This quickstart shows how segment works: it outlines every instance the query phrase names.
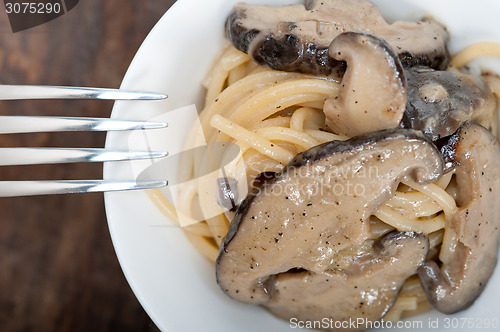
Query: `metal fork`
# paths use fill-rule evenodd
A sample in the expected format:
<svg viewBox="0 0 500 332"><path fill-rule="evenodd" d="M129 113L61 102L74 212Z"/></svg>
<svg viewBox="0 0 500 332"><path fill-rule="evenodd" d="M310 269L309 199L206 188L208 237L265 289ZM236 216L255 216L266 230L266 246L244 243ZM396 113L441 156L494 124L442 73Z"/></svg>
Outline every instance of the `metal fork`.
<svg viewBox="0 0 500 332"><path fill-rule="evenodd" d="M163 151L131 151L111 150L96 148L51 148L39 147L33 148L15 147L13 148L0 148L0 166L13 165L44 164L83 162L101 162L146 159L166 157L168 153ZM168 124L159 122L120 120L105 118L94 118L19 116L0 116L0 134L26 133L34 132L139 130L165 128ZM134 181L76 180L41 180L39 181L0 181L0 197L96 192L150 189L166 186L167 182L162 180L154 181ZM136 91L129 91L117 89L56 86L11 85L0 85L0 100L51 99L90 99L113 100L159 100L167 98L165 94Z"/></svg>

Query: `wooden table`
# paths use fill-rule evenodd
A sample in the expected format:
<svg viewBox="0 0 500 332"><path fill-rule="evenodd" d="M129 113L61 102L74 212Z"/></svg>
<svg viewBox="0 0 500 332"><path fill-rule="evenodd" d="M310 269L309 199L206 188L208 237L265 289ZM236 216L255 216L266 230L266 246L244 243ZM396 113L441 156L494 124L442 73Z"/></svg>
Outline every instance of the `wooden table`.
<svg viewBox="0 0 500 332"><path fill-rule="evenodd" d="M0 331L153 331L157 329L137 301L123 275L114 252L107 226L102 194L72 195L0 199ZM4 7L0 4L0 84L33 84L118 87L133 56L150 29L175 0L86 0L80 2L73 10L51 22L22 32L12 33ZM4 101L0 102L0 115L52 115L106 117L110 115L113 102L95 101ZM102 179L102 164L68 164L64 165L0 167L0 180L65 179ZM77 147L104 147L105 134L96 133L41 133L33 134L1 135L0 142L1 147L30 146Z"/></svg>

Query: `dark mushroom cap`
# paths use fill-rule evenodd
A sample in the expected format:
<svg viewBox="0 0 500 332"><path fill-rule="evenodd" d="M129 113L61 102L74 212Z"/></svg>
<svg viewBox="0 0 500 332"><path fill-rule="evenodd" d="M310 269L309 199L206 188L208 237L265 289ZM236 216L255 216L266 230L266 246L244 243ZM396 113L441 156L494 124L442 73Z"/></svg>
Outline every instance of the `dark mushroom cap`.
<svg viewBox="0 0 500 332"><path fill-rule="evenodd" d="M402 127L420 130L434 140L452 135L465 122L471 120L487 127L492 120L493 114L496 107L496 99L484 79L454 71L436 71L429 68L417 67L406 70L406 74L408 86L407 93L407 103L402 122Z"/></svg>
<svg viewBox="0 0 500 332"><path fill-rule="evenodd" d="M226 22L226 35L236 48L247 53L258 63L279 70L328 75L339 78L343 74L345 67L343 63L328 57L328 45L338 34L348 31L364 31L373 33L386 40L396 52L405 66L422 65L440 69L445 69L449 61L449 55L445 45L448 35L443 26L431 19L418 22L405 22L399 21L389 24L385 21L376 7L367 0L309 0L303 5L293 5L273 7L269 6L254 6L241 3L236 4Z"/></svg>

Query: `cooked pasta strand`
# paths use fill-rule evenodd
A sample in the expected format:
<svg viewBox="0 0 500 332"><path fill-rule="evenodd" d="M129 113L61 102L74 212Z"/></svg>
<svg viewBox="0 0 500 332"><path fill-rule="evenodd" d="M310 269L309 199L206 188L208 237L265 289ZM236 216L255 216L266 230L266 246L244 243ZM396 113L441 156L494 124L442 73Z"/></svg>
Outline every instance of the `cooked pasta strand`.
<svg viewBox="0 0 500 332"><path fill-rule="evenodd" d="M309 149L319 144L319 141L315 139L306 133L302 131L298 131L290 128L276 127L266 127L264 128L260 128L254 131L258 135L264 137L271 141L277 140L290 142L301 147L305 150Z"/></svg>
<svg viewBox="0 0 500 332"><path fill-rule="evenodd" d="M215 115L212 119L211 124L212 126L237 140L242 141L249 146L262 153L276 160L285 165L293 158L293 155L288 151L274 144L268 140L261 137L237 124L219 115Z"/></svg>
<svg viewBox="0 0 500 332"><path fill-rule="evenodd" d="M450 218L456 212L457 208L455 200L443 189L437 185L433 183L425 185L420 185L410 180L404 180L403 183L423 193L438 202L442 206L444 211L448 218Z"/></svg>
<svg viewBox="0 0 500 332"><path fill-rule="evenodd" d="M460 51L460 52L453 56L450 65L455 67L460 68L464 66L471 61L476 58L483 55L491 55L500 56L500 44L493 42L481 42L472 45Z"/></svg>
<svg viewBox="0 0 500 332"><path fill-rule="evenodd" d="M432 218L427 220L411 219L407 218L403 215L395 210L387 206L381 206L375 214L376 217L388 224L399 230L404 231L412 232L413 231L426 234L429 234L444 228L445 224L445 219L443 214L440 214Z"/></svg>
<svg viewBox="0 0 500 332"><path fill-rule="evenodd" d="M284 109L290 106L306 102L321 100L338 93L338 83L323 80L313 79L291 79L275 85L257 94L235 110L231 117L232 120L240 124L244 127L248 127L254 122L258 122L263 120L270 116L280 109Z"/></svg>

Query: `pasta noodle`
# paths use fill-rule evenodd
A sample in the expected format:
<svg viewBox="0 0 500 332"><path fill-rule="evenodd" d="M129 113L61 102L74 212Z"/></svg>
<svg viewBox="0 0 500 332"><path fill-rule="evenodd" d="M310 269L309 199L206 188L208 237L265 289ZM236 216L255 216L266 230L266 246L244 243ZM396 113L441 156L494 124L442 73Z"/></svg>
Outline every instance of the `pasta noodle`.
<svg viewBox="0 0 500 332"><path fill-rule="evenodd" d="M333 140L344 140L348 138L324 130L325 121L322 106L326 98L338 93L339 83L325 77L276 71L258 66L249 57L232 46L228 46L214 67L206 82L207 94L205 108L199 113L203 132L190 135L192 141L201 140L204 136L208 142L234 142L242 149L237 159L225 171L249 188L259 173L280 171L298 153L319 144ZM441 261L447 262L456 244L455 234L444 226L457 210L457 204L450 189L453 183L453 172L449 172L434 184L420 185L408 179L404 179L393 197L382 204L371 219L372 239L376 239L382 235L394 229L419 232L429 234L430 244L429 259L438 255ZM152 191L150 195L172 220L177 220L176 213L184 213L194 224L184 228L190 241L211 261L215 261L222 238L226 233L232 214L231 210L215 215L211 208L216 202L216 188L211 181L201 180L182 189L182 206L175 209L157 192ZM427 310L430 306L417 278L412 276L406 282L395 304L386 316L385 320L396 320L409 315ZM483 43L466 49L453 58L452 65L460 67L482 54L500 54L500 48L498 44ZM197 162L188 161L192 178L197 178ZM217 169L218 160L214 160L213 169ZM244 171L238 171L242 166Z"/></svg>
<svg viewBox="0 0 500 332"><path fill-rule="evenodd" d="M459 68L464 66L471 61L481 56L486 55L491 55L500 56L500 44L491 42L481 42L472 45L464 49L458 53L454 56L450 63L451 66Z"/></svg>

